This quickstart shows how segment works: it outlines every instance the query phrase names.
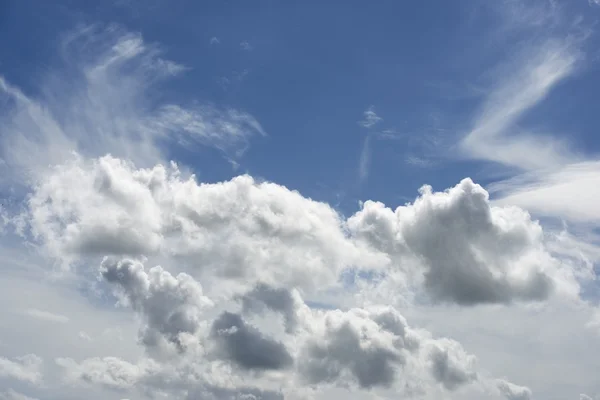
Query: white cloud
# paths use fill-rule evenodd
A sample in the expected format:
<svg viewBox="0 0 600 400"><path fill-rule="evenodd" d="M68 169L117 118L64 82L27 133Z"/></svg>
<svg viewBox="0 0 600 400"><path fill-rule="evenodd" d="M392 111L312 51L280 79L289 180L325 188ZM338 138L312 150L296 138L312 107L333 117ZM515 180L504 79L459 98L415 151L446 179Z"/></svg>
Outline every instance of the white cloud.
<svg viewBox="0 0 600 400"><path fill-rule="evenodd" d="M208 42L212 45L215 45L220 44L220 40L216 37L211 37L210 41Z"/></svg>
<svg viewBox="0 0 600 400"><path fill-rule="evenodd" d="M526 387L519 386L511 383L504 380L497 380L497 387L504 395L508 400L531 400L532 393L530 389Z"/></svg>
<svg viewBox="0 0 600 400"><path fill-rule="evenodd" d="M364 181L368 177L370 160L371 158L371 146L370 142L371 140L370 136L366 136L362 148L359 163L359 180Z"/></svg>
<svg viewBox="0 0 600 400"><path fill-rule="evenodd" d="M445 193L435 193L425 186L414 204L392 210L377 202L367 201L359 212L345 220L327 204L315 202L274 183L257 183L247 175L216 184L199 184L192 178L184 179L174 164L169 168L159 165L151 169L136 169L132 164L107 156L91 161L76 160L54 168L41 184L35 187L24 219L29 223L33 237L47 252L65 265L104 255L140 257L177 257L180 268L203 276L215 292L261 282L299 287L304 290L335 285L341 273L349 268L389 270L405 274L407 286L418 287L422 284L432 299L469 304L518 300L544 300L554 289L571 294L577 293L578 285L544 247L542 229L526 212L514 207L494 207L489 204L487 191L467 179ZM78 195L68 192L67 187L79 187ZM220 285L227 280L228 289Z"/></svg>
<svg viewBox="0 0 600 400"><path fill-rule="evenodd" d="M133 160L139 165L151 165L166 158L163 144L168 143L214 146L225 153L228 158L237 158L245 151L252 136L266 134L259 123L251 116L241 111L209 104L191 105L154 102L150 94L158 84L182 74L187 68L162 58L159 47L144 42L141 36L115 27L104 29L93 26L76 31L62 41L60 49L63 64L49 70L38 91L27 95L0 76L0 97L4 99L0 121L3 132L1 157L5 160L4 168L11 168L11 174L21 173L14 178L36 178L47 166L64 161L75 151L84 156L100 156L107 153Z"/></svg>
<svg viewBox="0 0 600 400"><path fill-rule="evenodd" d="M318 393L329 387L348 387L393 390L398 393L417 390L424 394L433 393L437 390L454 391L461 387L480 382L487 385L494 381L479 373L474 356L467 353L458 342L444 338L434 338L428 332L411 328L397 310L389 306L375 306L367 309L355 308L345 312L338 310L321 311L308 308L296 292L293 309L287 309L286 313L295 315L299 329L286 330L283 336L271 336L248 322L239 314L232 312L221 313L212 321L210 331L191 330L180 323L181 318L169 318L171 310L168 306L149 317L161 322L162 333L176 334L192 334L185 340L204 344L176 354L165 363L143 358L135 363L112 357L85 359L79 362L66 358L60 358L55 361L64 369L66 382L72 385L91 384L121 390L125 393L161 391L190 399L199 389L214 393L222 392L227 386L224 382L238 382L229 393L261 392L279 399L278 390L286 396L292 395L307 384ZM175 309L195 308L197 300L192 297L181 297L178 285L168 284L162 287L161 298L177 298L182 304ZM244 377L252 378L255 389L244 389ZM504 382L514 392L528 389ZM122 282L130 282L133 275L126 273L120 278ZM136 283L128 286L130 295L138 292ZM192 278L186 278L190 287L197 285ZM214 343L216 353L206 352ZM138 277L142 277L144 271L136 269ZM253 293L268 293L262 289ZM130 303L134 310L140 308Z"/></svg>
<svg viewBox="0 0 600 400"><path fill-rule="evenodd" d="M171 351L183 351L185 347L185 338L181 336L196 334L202 322L202 310L213 306L212 301L203 295L202 287L191 276L182 273L174 277L160 267L153 267L146 273L142 264L138 261L126 259L119 261L106 258L102 261L100 272L103 279L115 287L115 292L119 299L121 304L128 305L142 315L145 322L140 330L140 342L152 352Z"/></svg>
<svg viewBox="0 0 600 400"><path fill-rule="evenodd" d="M66 316L45 311L33 308L25 310L25 314L37 319L49 321L54 322L65 323L69 321L69 318Z"/></svg>
<svg viewBox="0 0 600 400"><path fill-rule="evenodd" d="M8 389L10 390L4 392L0 392L0 400L37 400L37 399L30 397L18 392L11 389Z"/></svg>
<svg viewBox="0 0 600 400"><path fill-rule="evenodd" d="M467 157L497 163L504 167L504 174L512 177L489 185L495 205L515 205L528 210L537 218L541 217L556 221L568 222L570 231L567 235L576 237L570 242L577 242L577 248L585 248L578 256L581 261L591 263L600 260L597 255L600 249L596 235L592 231L600 217L593 198L598 196L600 166L595 156L587 157L573 148L569 140L570 132L552 132L552 118L548 116L536 122L523 122L530 111L544 102L558 86L565 83L583 68L586 56L584 52L586 41L591 34L580 17L570 20L562 4L555 2L543 2L531 5L520 2L508 2L501 5L507 19L505 31L535 31L535 36L512 45L516 55L492 75L495 81L473 121L473 128L461 139L460 148ZM555 250L564 254L575 251L555 241ZM548 224L546 233L557 236L563 235Z"/></svg>
<svg viewBox="0 0 600 400"><path fill-rule="evenodd" d="M11 360L6 358L0 357L0 377L6 377L16 379L22 381L34 383L41 381L42 377L42 366L43 360L36 355L32 354L26 354L28 355L16 357Z"/></svg>
<svg viewBox="0 0 600 400"><path fill-rule="evenodd" d="M263 129L251 116L228 108L147 103L146 91L154 81L184 72L182 67L161 59L157 48L145 44L140 37L114 29L100 34L93 28L64 40L65 60L83 75L68 91L50 79L49 97L26 95L2 80L2 91L15 105L11 114L0 117L8 137L1 143L8 170L28 173L25 212L13 218L7 212L0 250L4 279L0 281L0 300L15 307L0 314L0 382L38 397L104 399L120 395L127 398L218 399L380 399L404 397L528 400L539 388L542 398L595 392L596 346L583 326L591 317L590 308L578 298L580 281L592 279L588 264L569 246L572 237L546 235L539 224L520 208L490 203L487 192L467 178L443 193L424 185L414 202L394 209L370 200L348 219L326 203L317 202L283 186L244 175L218 183L201 183L167 162L159 142L165 139L214 146L230 157L240 156L252 135L264 135ZM524 142L504 146L505 132L556 83L573 72L574 65L562 57L573 53L549 44L538 55L550 64L528 75L536 83L518 93L511 84L489 97L501 112L484 107L473 148L490 157L482 138L498 140L501 155L495 160L527 169L555 161L553 150L530 164L507 152L520 149ZM368 129L381 120L371 107L361 124ZM46 275L54 260L66 267L58 277ZM19 227L25 246L10 232L11 225ZM321 308L307 306L320 297L330 300ZM511 94L517 95L514 110L505 99ZM509 382L514 376L532 388ZM113 310L113 297L125 309ZM15 391L3 395L23 400ZM579 272L574 262L586 264Z"/></svg>
<svg viewBox="0 0 600 400"><path fill-rule="evenodd" d="M357 263L368 265L375 261L345 237L342 218L326 204L313 201L274 183L258 183L248 176L239 176L230 181L213 184L199 184L192 178L184 179L177 168L158 165L151 169L136 169L132 164L107 156L93 161L77 160L55 168L36 188L30 199L28 217L33 237L43 244L50 255L68 263L91 256L115 255L179 257L181 267L200 273L245 280L250 284L257 279L269 283L279 282L306 288L334 283L341 269ZM79 187L76 197L67 187Z"/></svg>
<svg viewBox="0 0 600 400"><path fill-rule="evenodd" d="M569 165L549 171L541 171L523 175L491 185L490 189L497 198L495 202L500 205L509 204L514 204L529 210L537 215L564 219L572 222L597 224L600 220L600 210L597 206L597 200L600 196L600 161L588 161Z"/></svg>
<svg viewBox="0 0 600 400"><path fill-rule="evenodd" d="M64 369L66 373L65 377L66 381L75 382L80 379L84 381L106 387L112 389L118 389L122 390L131 388L136 382L146 372L144 367L132 364L114 357L106 357L102 358L90 358L79 364L69 358L58 358L55 360L56 364ZM152 368L150 363L148 368Z"/></svg>
<svg viewBox="0 0 600 400"><path fill-rule="evenodd" d="M217 184L202 184L182 176L174 165L142 169L109 155L98 159L75 159L48 170L44 180L34 186L23 221L29 225L35 243L50 254L69 263L76 274L95 274L88 266L100 263L102 282L96 290L111 287L120 303L133 309L139 324L139 343L146 352L134 359L107 354L53 356L66 375L62 384L73 390L116 389L133 396L139 391L162 392L175 398L209 393L216 398L234 393L265 393L269 396L296 396L306 382L317 393L349 387L358 392L367 388L380 392L426 393L430 396L467 388L481 394L479 387L493 386L488 375L458 342L410 327L396 309L364 305L358 297L350 310L312 310L303 303L301 291L308 296L336 286L349 267L382 275L379 290L388 285L395 292L411 291L429 300L471 305L547 299L553 291L574 294L579 287L546 248L542 228L520 208L491 206L485 190L467 179L445 192L436 193L426 186L414 203L392 210L371 200L347 220L326 204L312 201L279 185L242 176ZM504 396L519 396L528 391L507 385ZM164 267L144 268L143 255ZM73 339L83 326L70 316L69 325L73 324ZM78 341L93 348L103 335L97 329L94 342ZM124 335L123 342L135 346L134 337ZM397 286L396 273L406 278Z"/></svg>
<svg viewBox="0 0 600 400"><path fill-rule="evenodd" d="M559 263L545 249L541 227L524 211L515 207L494 207L489 204L487 191L466 178L458 185L442 193L433 193L431 187L423 187L419 198L412 204L392 210L381 203L367 201L361 210L348 220L350 231L389 256L394 267L404 272L410 279L412 274L423 277L423 286L435 300L456 302L465 305L471 304L507 302L515 300L544 300L555 289L572 294L577 294L578 286L568 271L560 269ZM411 260L416 264L416 270L411 270Z"/></svg>
<svg viewBox="0 0 600 400"><path fill-rule="evenodd" d="M575 155L569 153L567 144L562 140L552 137L531 133L517 125L521 117L529 110L546 98L554 87L575 72L578 62L582 57L576 45L568 41L550 39L545 42L523 50L515 64L507 68L506 76L499 78L499 82L487 97L479 114L474 121L472 130L463 138L460 144L462 150L470 157L498 162L508 166L529 170L539 168L555 167L578 159Z"/></svg>
<svg viewBox="0 0 600 400"><path fill-rule="evenodd" d="M247 41L242 41L240 44L240 48L245 51L251 51L253 50L253 46Z"/></svg>
<svg viewBox="0 0 600 400"><path fill-rule="evenodd" d="M383 119L376 114L374 106L370 105L364 112L364 119L358 122L360 123L358 124L366 128L370 128L372 127L381 121Z"/></svg>

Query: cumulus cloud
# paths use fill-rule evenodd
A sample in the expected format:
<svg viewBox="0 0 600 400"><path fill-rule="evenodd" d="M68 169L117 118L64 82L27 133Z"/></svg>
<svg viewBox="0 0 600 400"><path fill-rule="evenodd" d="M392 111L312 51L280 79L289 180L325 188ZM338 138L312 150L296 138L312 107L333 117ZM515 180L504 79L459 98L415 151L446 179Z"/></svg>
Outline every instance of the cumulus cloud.
<svg viewBox="0 0 600 400"><path fill-rule="evenodd" d="M272 287L263 283L258 283L254 288L240 297L242 304L242 309L244 313L251 314L261 313L266 309L276 312L281 314L284 320L285 326L287 332L293 332L296 328L298 316L296 312L298 299L293 292L286 288Z"/></svg>
<svg viewBox="0 0 600 400"><path fill-rule="evenodd" d="M429 344L429 359L431 371L436 380L449 390L452 390L458 387L477 380L477 375L474 371L475 357L466 353L460 344L455 341L444 339Z"/></svg>
<svg viewBox="0 0 600 400"><path fill-rule="evenodd" d="M178 258L181 266L246 283L259 282L298 286L303 288L335 282L340 271L347 266L360 262L366 265L375 262L377 257L368 257L348 240L343 230L343 219L329 205L311 200L274 183L257 182L249 176L240 176L228 181L212 184L198 184L194 177L184 179L176 166L158 165L150 169L136 169L133 164L110 156L90 161L77 160L57 167L36 188L29 201L29 219L32 233L51 255L67 263L88 257L107 255L147 256L160 254ZM70 192L70 187L78 187L77 196Z"/></svg>
<svg viewBox="0 0 600 400"><path fill-rule="evenodd" d="M496 382L498 388L503 395L509 400L530 400L532 395L530 388L519 386L501 379Z"/></svg>
<svg viewBox="0 0 600 400"><path fill-rule="evenodd" d="M199 328L202 321L202 313L204 309L213 306L211 300L204 296L201 285L187 274L182 273L175 276L164 270L159 266L151 268L148 273L144 271L144 266L138 261L126 259L118 261L105 258L101 265L100 272L102 277L109 283L115 286L117 295L122 303L129 306L140 314L145 322L140 331L140 337L143 344L149 349L162 348L168 345L172 345L179 350L183 350L185 340L182 336L195 334Z"/></svg>
<svg viewBox="0 0 600 400"><path fill-rule="evenodd" d="M577 285L546 250L542 228L520 208L491 206L485 189L467 179L445 192L434 192L426 185L414 202L393 210L378 202L367 201L359 211L346 220L327 204L314 201L274 183L256 181L249 176L240 176L228 181L211 184L198 184L193 176L185 179L175 165L138 169L132 164L110 156L88 161L77 160L55 167L45 180L35 187L26 216L33 236L49 253L67 265L80 259L105 255L138 257L153 256L177 257L180 267L203 274L207 280L216 277L245 286L261 283L308 289L335 284L344 270L354 267L386 269L403 272L412 286L422 285L434 300L456 302L461 304L506 303L515 300L544 300L557 288L562 291L577 292ZM69 187L78 187L77 196L68 191Z"/></svg>
<svg viewBox="0 0 600 400"><path fill-rule="evenodd" d="M434 193L430 187L423 187L415 202L393 210L380 203L367 201L359 212L348 219L350 231L389 256L398 269L415 257L418 266L424 265L424 287L434 300L454 302L465 305L485 303L506 303L515 300L543 300L549 296L557 284L554 278L556 262L544 248L542 229L538 223L532 220L527 212L515 207L494 207L490 205L487 192L469 179L465 179L456 186L444 192ZM576 290L577 284L569 279L566 290Z"/></svg>
<svg viewBox="0 0 600 400"><path fill-rule="evenodd" d="M395 307L376 305L344 311L310 309L299 294L260 284L236 298L242 313L251 317L267 308L295 318L295 329L277 333L263 331L262 326L254 325L237 312L223 311L214 318L200 313L204 303L198 282L192 277L182 274L175 277L156 266L147 274L140 263L125 259L118 262L105 260L100 268L103 278L116 287L119 299L143 317L139 320L143 334L153 330L168 341L182 333L186 334L188 343L194 341L203 345L172 353L168 362L151 356L133 363L116 357L94 357L76 361L70 358L59 358L55 361L64 371L64 381L71 385L94 385L124 392L160 393L182 399L203 398L226 399L260 398L279 399L289 395L297 395L302 386L318 394L327 388L355 388L367 390L393 390L399 393L432 393L435 388L449 392L477 383L497 385L479 372L475 357L467 352L458 342L443 337L437 338L427 331L411 327ZM503 380L496 388L518 395L527 390ZM201 315L203 321L210 321L209 330L200 329L195 324ZM246 378L251 379L252 385L247 385ZM228 306L235 307L235 301Z"/></svg>
<svg viewBox="0 0 600 400"><path fill-rule="evenodd" d="M77 363L74 359L62 358L55 360L63 371L63 382L71 387L83 386L88 388L98 386L114 391L120 392L123 396L138 393L146 397L165 397L186 400L198 399L221 400L251 400L255 399L274 400L282 400L284 397L281 391L247 385L235 378L230 372L216 368L210 368L205 372L198 363L192 363L160 364L148 359L142 359L135 364L116 357L105 357L103 358L89 358Z"/></svg>
<svg viewBox="0 0 600 400"><path fill-rule="evenodd" d="M386 315L372 315L364 310L357 309L347 312L335 311L327 312L320 321L302 351L299 362L302 375L312 384L324 382L333 383L350 379L357 382L360 387L367 388L377 386L390 387L396 379L397 369L404 364L405 323L400 317L393 321L386 320ZM378 324L372 317L381 318L382 324Z"/></svg>
<svg viewBox="0 0 600 400"><path fill-rule="evenodd" d="M29 354L28 355L16 357L11 359L0 357L0 377L6 377L32 383L36 383L42 380L42 368L43 360L35 354Z"/></svg>
<svg viewBox="0 0 600 400"><path fill-rule="evenodd" d="M63 39L60 55L70 73L51 73L38 92L26 93L0 78L2 142L3 163L28 190L24 212L14 218L2 212L3 225L10 224L43 255L61 264L81 293L88 289L89 265L101 265L93 294L109 292L136 316L140 349L132 345L129 356L98 354L102 328L94 330L94 344L75 314L51 306L70 317L23 306L31 317L65 323L50 325L71 335L80 331L77 354L52 355L66 389L100 387L131 398L272 400L329 397L329 390L350 390L374 397L418 395L428 399L463 395L462 388L515 400L531 399L531 389L490 377L461 342L409 325L392 296L383 295L386 307L360 297L361 283L403 294L414 293L418 307L449 303L467 306L548 300L553 293L577 294L579 287L573 273L552 255L541 227L525 210L505 204L490 202L486 190L468 179L441 193L425 185L414 202L393 209L374 201L365 201L358 212L346 218L328 204L315 201L283 186L244 175L216 183L201 183L168 160L167 145L204 145L218 149L233 164L247 150L251 137L267 135L257 120L243 111L214 105L155 102L154 85L183 74L187 68L163 58L160 48L144 41L141 36L113 27L106 30L91 26ZM558 83L573 74L580 60L578 50L566 42L546 41L518 73L518 82L500 80L475 119L473 128L460 146L470 157L488 159L525 169L572 161L574 156L557 151L559 141L549 140L533 158L524 149L539 139L530 133L514 141L505 134ZM42 358L32 355L18 358L0 358L0 377L35 384L42 382ZM382 120L370 106L359 124L369 130ZM322 309L310 308L308 298L331 295L333 300ZM368 174L369 142L366 138L361 166L363 178ZM106 311L105 297L88 309ZM16 391L3 394L15 400ZM589 211L578 216L596 215Z"/></svg>
<svg viewBox="0 0 600 400"><path fill-rule="evenodd" d="M211 333L213 338L217 341L221 355L243 368L249 369L266 370L276 370L285 368L291 365L293 361L292 357L283 344L267 336L254 327L246 323L239 314L224 312L213 322Z"/></svg>
<svg viewBox="0 0 600 400"><path fill-rule="evenodd" d="M247 387L231 388L208 385L207 386L190 391L187 397L188 400L196 399L219 400L284 400L284 395L280 392L272 390L264 390L256 388Z"/></svg>
<svg viewBox="0 0 600 400"><path fill-rule="evenodd" d="M153 364L143 365L138 365L130 363L115 357L96 358L87 359L80 363L70 358L58 358L54 361L65 371L65 379L69 382L76 382L80 380L85 383L99 385L110 389L119 390L123 390L130 389L140 379L151 371Z"/></svg>
<svg viewBox="0 0 600 400"><path fill-rule="evenodd" d="M37 399L27 396L26 395L11 389L8 389L10 390L4 392L0 392L0 400L37 400Z"/></svg>
<svg viewBox="0 0 600 400"><path fill-rule="evenodd" d="M279 399L286 393L293 393L307 384L318 392L327 387L374 389L392 389L402 393L406 391L432 394L432 383L449 392L476 382L487 384L488 379L477 373L475 358L466 352L458 342L444 338L435 338L427 331L412 328L397 310L389 306L375 306L365 309L317 311L298 304L301 328L293 333L294 338L287 343L293 347L288 351L281 342L269 337L242 319L239 314L224 312L213 321L210 336L216 342L218 359L199 358L197 354L183 354L166 364L147 359L132 363L113 357L91 358L78 362L63 357L55 361L65 372L64 380L71 384L97 385L115 390L151 392L157 390L191 399L195 396L218 399L243 398L248 395ZM276 386L250 387L243 384L243 375L251 371L258 372L278 371L280 375L271 376ZM497 386L508 399L520 399L519 395L530 390L505 381L498 381ZM228 361L241 370L222 369L222 361ZM223 385L230 380L239 382L232 386ZM257 375L249 375L258 383Z"/></svg>

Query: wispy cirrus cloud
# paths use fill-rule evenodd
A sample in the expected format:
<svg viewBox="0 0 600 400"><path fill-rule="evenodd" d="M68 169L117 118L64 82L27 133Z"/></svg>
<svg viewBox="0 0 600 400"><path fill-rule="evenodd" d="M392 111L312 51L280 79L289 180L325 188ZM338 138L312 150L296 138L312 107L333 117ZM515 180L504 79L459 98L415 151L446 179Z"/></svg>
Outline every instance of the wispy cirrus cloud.
<svg viewBox="0 0 600 400"><path fill-rule="evenodd" d="M558 169L550 171L540 171L522 175L490 186L490 190L498 197L497 204L517 204L539 215L565 218L567 220L580 223L600 223L600 210L597 206L600 195L600 161L586 161L570 164Z"/></svg>
<svg viewBox="0 0 600 400"><path fill-rule="evenodd" d="M592 33L577 15L570 19L562 13L561 5L555 2L541 3L531 6L521 2L504 2L505 31L535 29L536 36L516 45L516 54L510 61L499 68L494 76L498 83L493 85L474 118L472 128L459 143L460 151L469 158L493 162L507 169L510 178L492 184L489 188L495 205L515 205L525 208L537 216L571 223L570 227L577 235L568 242L555 241L556 251L565 254L570 252L569 246L577 242L578 256L583 261L598 262L598 238L589 229L600 220L600 215L593 199L600 197L600 165L597 156L585 156L573 147L565 133L551 131L552 121L550 114L542 120L523 122L530 111L544 102L558 86L565 83L586 66L585 44ZM561 235L550 228L548 232L552 235Z"/></svg>
<svg viewBox="0 0 600 400"><path fill-rule="evenodd" d="M253 46L247 41L245 40L240 43L240 48L245 51L251 51L253 50Z"/></svg>
<svg viewBox="0 0 600 400"><path fill-rule="evenodd" d="M373 105L371 105L365 110L363 114L364 118L358 122L359 124L360 125L366 128L370 128L382 121L382 118L378 116Z"/></svg>
<svg viewBox="0 0 600 400"><path fill-rule="evenodd" d="M68 317L60 314L56 314L48 311L41 310L34 308L30 308L26 310L25 309L24 313L29 316L36 319L48 321L52 322L65 323L69 321Z"/></svg>
<svg viewBox="0 0 600 400"><path fill-rule="evenodd" d="M365 138L363 143L359 161L359 179L362 183L368 176L369 172L369 167L371 155L371 136L367 135Z"/></svg>
<svg viewBox="0 0 600 400"><path fill-rule="evenodd" d="M152 100L151 92L156 86L185 72L187 67L162 58L160 47L145 42L140 34L128 32L118 27L91 26L81 28L64 37L59 47L63 64L50 69L50 73L42 78L42 86L37 93L27 94L0 76L0 97L4 99L0 121L3 132L2 143L3 167L30 177L46 167L64 161L73 151L85 156L98 156L109 153L129 159L142 166L149 166L166 159L165 144L171 143L214 147L223 152L228 159L238 159L248 147L250 138L255 135L262 136L265 132L257 120L243 111L207 103L189 104L163 103Z"/></svg>
<svg viewBox="0 0 600 400"><path fill-rule="evenodd" d="M362 144L359 160L358 176L359 182L364 182L368 177L371 158L371 136L378 134L369 131L366 136ZM375 107L371 104L363 113L363 119L357 122L359 125L369 130L383 120L375 111Z"/></svg>
<svg viewBox="0 0 600 400"><path fill-rule="evenodd" d="M543 43L532 48L527 47L517 59L506 68L506 72L484 101L482 108L475 120L473 129L461 140L460 149L470 157L497 162L508 166L526 170L553 167L577 160L577 156L569 152L565 141L553 136L537 134L517 126L520 119L530 110L546 98L554 87L574 73L583 56L575 43L569 40L549 39Z"/></svg>

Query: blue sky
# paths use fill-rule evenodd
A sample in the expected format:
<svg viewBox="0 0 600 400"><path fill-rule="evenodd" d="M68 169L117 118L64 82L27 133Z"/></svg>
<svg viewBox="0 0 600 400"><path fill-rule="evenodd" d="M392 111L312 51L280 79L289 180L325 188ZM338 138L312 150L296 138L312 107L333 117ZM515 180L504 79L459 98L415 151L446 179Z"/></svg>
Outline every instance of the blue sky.
<svg viewBox="0 0 600 400"><path fill-rule="evenodd" d="M80 24L118 24L143 35L144 41L162 46L165 57L191 69L162 86L160 96L183 102L206 102L243 109L258 119L269 136L252 141L251 148L240 160L240 169L293 188L316 199L334 202L339 195L344 212L355 211L357 200L374 198L394 206L414 197L418 188L426 182L441 190L467 175L485 183L494 179L494 166L489 163L467 161L457 153L455 145L473 126L473 120L494 84L499 68L516 68L514 57L545 35L555 34L528 22L512 21L510 13L519 13L516 1L512 12L501 9L506 6L480 2L376 2L306 2L296 4L268 1L245 3L221 2L102 2L63 2L51 3L23 1L6 3L2 15L2 71L7 80L34 95L39 81L47 70L61 66L55 51L60 38ZM554 88L551 95L527 112L517 123L567 138L579 150L593 155L600 147L596 139L593 95L598 89L595 36L581 45L587 50L585 66ZM174 149L173 159L181 157L209 181L225 179L235 174L215 151ZM582 34L570 27L581 16L581 31L593 25L599 10L582 0L559 4L562 21L549 29L565 35ZM358 182L360 159L367 134L389 130L398 138L370 140L368 177ZM383 119L369 130L357 123L369 106ZM552 5L539 3L546 10Z"/></svg>
<svg viewBox="0 0 600 400"><path fill-rule="evenodd" d="M178 1L154 0L74 1L11 0L0 3L0 275L0 374L0 400L157 399L265 400L384 399L599 400L600 300L600 146L597 105L600 88L600 0L316 1Z"/></svg>

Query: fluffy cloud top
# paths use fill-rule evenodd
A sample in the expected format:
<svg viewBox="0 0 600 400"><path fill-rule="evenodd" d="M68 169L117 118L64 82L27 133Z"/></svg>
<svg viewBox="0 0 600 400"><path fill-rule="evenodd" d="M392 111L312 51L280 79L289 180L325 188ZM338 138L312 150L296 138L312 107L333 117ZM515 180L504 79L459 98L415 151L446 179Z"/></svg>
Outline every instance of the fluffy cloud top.
<svg viewBox="0 0 600 400"><path fill-rule="evenodd" d="M0 357L0 399L34 400L27 396L55 398L85 397L141 399L300 400L331 398L477 398L531 400L532 390L503 378L508 356L489 350L499 361L490 373L471 352L473 347L483 350L478 336L496 316L516 310L547 310L565 299L582 308L580 280L593 278L593 260L580 272L573 267L577 249L550 245L540 224L514 202L549 216L565 216L579 222L599 216L591 196L579 196L580 210L573 211L564 189L580 195L597 179L598 164L586 162L563 150L563 142L533 134L512 135L511 130L564 79L573 75L583 60L579 39L557 40L542 38L517 57L515 76L501 77L488 93L469 133L455 147L468 157L492 161L532 172L498 186L504 198L491 203L487 191L468 178L441 193L423 185L415 201L393 208L369 199L354 214L342 215L333 206L306 197L281 185L243 175L219 182L204 183L170 160L172 147L210 147L237 167L252 138L267 134L255 117L238 109L199 101L161 102L154 86L183 74L189 68L163 58L161 50L134 33L91 26L64 38L58 57L67 73L49 73L37 90L21 90L0 76L0 189L10 192L11 204L0 209L2 252L31 252L42 268L9 259L12 269L3 270L5 298L18 303L14 310L3 311L0 348L12 357ZM359 124L368 131L361 154L360 180L368 176L372 131L382 120L370 106ZM57 295L57 304L42 304L52 296L11 288L13 277L17 283L42 281L27 288L68 288L68 301ZM463 311L475 322L464 325L460 343L450 329L439 331L422 310L458 325ZM26 325L49 329L20 338L12 318ZM117 342L103 333L119 324L129 324ZM531 326L510 343L531 346ZM27 355L19 357L5 342L24 341ZM551 21L535 10L522 17L538 24ZM553 332L542 331L539 346L558 342ZM579 336L564 347L576 357L578 346ZM33 343L32 336L45 343L60 337L60 347ZM551 376L552 368L565 369L550 364L535 374ZM475 318L493 310L502 310L482 322ZM46 265L61 266L59 278ZM537 168L563 165L540 173ZM549 364L543 353L538 363Z"/></svg>
<svg viewBox="0 0 600 400"><path fill-rule="evenodd" d="M406 265L412 258L423 272L424 286L433 299L467 305L486 303L505 303L515 300L542 300L548 297L554 288L557 263L545 249L542 230L538 223L532 220L527 212L515 207L494 207L490 205L487 192L469 179L465 179L456 186L444 192L434 193L430 187L424 186L415 202L393 210L378 202L368 201L358 213L348 219L348 225L351 232L391 258L393 267L406 270Z"/></svg>
<svg viewBox="0 0 600 400"><path fill-rule="evenodd" d="M174 165L167 167L160 165L150 169L136 169L132 164L107 156L90 162L77 161L56 167L38 187L29 202L29 216L34 236L44 243L52 255L66 262L97 255L127 255L132 256L161 254L181 258L181 265L224 277L279 283L303 287L314 286L315 282L333 282L343 268L358 262L360 254L356 246L346 238L339 215L328 205L310 200L277 184L256 182L250 176L240 176L226 182L211 184L198 184L193 177L185 180ZM71 191L71 187L78 187L77 195Z"/></svg>
<svg viewBox="0 0 600 400"><path fill-rule="evenodd" d="M140 262L127 259L116 262L105 258L101 264L100 273L105 280L116 287L116 293L123 304L128 305L144 317L145 322L140 332L141 341L148 348L152 349L173 346L177 349L183 350L183 339L181 335L196 333L203 319L202 314L203 309L213 306L211 300L204 296L201 285L187 274L181 273L175 277L160 267L153 267L147 274Z"/></svg>
<svg viewBox="0 0 600 400"><path fill-rule="evenodd" d="M184 179L175 165L136 170L132 164L109 156L90 161L77 160L55 167L36 188L29 201L28 219L33 236L43 244L49 253L67 265L96 255L176 257L181 268L210 278L226 279L246 287L262 282L307 290L336 284L343 270L354 268L404 274L409 286L422 286L432 300L470 305L546 299L555 289L576 293L577 285L545 248L542 228L518 207L491 207L486 190L467 179L447 191L435 193L428 187L423 188L414 203L393 210L378 202L366 201L360 211L346 220L328 205L308 199L278 184L256 181L248 176L240 176L228 181L211 184L198 184L193 177ZM289 307L289 299L276 307Z"/></svg>
<svg viewBox="0 0 600 400"><path fill-rule="evenodd" d="M0 377L7 377L27 382L36 383L42 379L42 366L43 362L41 358L33 354L28 354L28 355L17 357L11 360L11 359L0 357Z"/></svg>

